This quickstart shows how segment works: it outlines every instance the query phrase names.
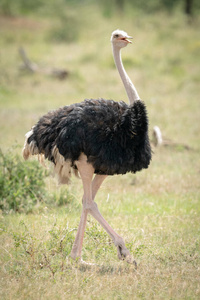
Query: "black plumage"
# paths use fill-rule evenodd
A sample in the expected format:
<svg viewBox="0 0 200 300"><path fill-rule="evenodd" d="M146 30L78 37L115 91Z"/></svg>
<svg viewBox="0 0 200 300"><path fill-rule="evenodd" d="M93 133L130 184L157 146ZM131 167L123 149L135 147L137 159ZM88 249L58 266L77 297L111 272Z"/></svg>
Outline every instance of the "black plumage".
<svg viewBox="0 0 200 300"><path fill-rule="evenodd" d="M87 156L88 162L93 165L96 174L104 174L108 175L123 174L130 172L134 173L144 168L148 168L151 158L151 150L148 135L148 119L145 104L140 100L135 101L133 105L129 105L122 101L118 102L101 99L96 100L92 99L60 108L58 110L52 111L43 116L33 128L32 134L28 137L27 142L29 145L32 141L37 145L37 154L44 154L45 158L51 161L55 164L55 160L53 152L55 146L64 159L71 162L71 166L76 168L74 163L80 156L82 152Z"/></svg>

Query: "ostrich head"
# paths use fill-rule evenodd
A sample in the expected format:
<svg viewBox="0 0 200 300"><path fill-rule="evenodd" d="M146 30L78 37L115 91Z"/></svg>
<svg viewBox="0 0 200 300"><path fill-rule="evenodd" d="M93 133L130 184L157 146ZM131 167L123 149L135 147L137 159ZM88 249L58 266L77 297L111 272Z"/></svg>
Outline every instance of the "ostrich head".
<svg viewBox="0 0 200 300"><path fill-rule="evenodd" d="M122 48L127 46L128 43L132 43L129 39L133 38L129 36L127 36L129 35L125 32L121 30L117 29L118 30L113 31L111 37L111 41L114 47Z"/></svg>

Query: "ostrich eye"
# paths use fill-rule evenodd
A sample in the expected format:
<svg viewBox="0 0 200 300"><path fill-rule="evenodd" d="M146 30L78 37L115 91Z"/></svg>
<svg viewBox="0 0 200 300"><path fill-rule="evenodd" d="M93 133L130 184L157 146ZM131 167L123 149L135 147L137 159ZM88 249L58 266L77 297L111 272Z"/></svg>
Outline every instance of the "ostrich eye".
<svg viewBox="0 0 200 300"><path fill-rule="evenodd" d="M113 37L118 38L120 36L117 34Z"/></svg>

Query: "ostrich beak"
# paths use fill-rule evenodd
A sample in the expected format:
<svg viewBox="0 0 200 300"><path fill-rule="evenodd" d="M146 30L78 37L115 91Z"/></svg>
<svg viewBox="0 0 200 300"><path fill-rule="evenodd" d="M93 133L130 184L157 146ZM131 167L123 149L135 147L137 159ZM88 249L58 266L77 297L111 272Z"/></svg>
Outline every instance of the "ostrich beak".
<svg viewBox="0 0 200 300"><path fill-rule="evenodd" d="M132 44L132 41L128 40L133 38L131 37L133 36L129 36L125 39L128 43Z"/></svg>
<svg viewBox="0 0 200 300"><path fill-rule="evenodd" d="M133 37L129 36L126 38L126 40L128 43L132 43L133 42L128 39L133 39Z"/></svg>
<svg viewBox="0 0 200 300"><path fill-rule="evenodd" d="M132 41L128 40L133 38L130 36L128 36L120 39L123 40L127 42L128 43L132 43Z"/></svg>

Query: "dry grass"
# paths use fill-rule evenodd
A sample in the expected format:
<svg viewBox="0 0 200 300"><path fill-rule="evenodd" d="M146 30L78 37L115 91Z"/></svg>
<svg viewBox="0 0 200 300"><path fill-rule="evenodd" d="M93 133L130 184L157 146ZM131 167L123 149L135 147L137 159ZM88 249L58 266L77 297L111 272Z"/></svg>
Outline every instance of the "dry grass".
<svg viewBox="0 0 200 300"><path fill-rule="evenodd" d="M158 125L166 137L177 143L189 145L193 150L187 150L182 147L165 147L155 150L150 168L138 174L112 177L106 181L96 198L102 213L108 221L125 239L126 243L138 262L138 269L117 260L116 249L102 229L90 217L84 242L83 258L98 265L86 269L66 259L71 249L79 219L81 208L80 202L82 191L79 181L74 178L69 189L76 199L65 207L57 209L46 208L31 215L2 215L1 254L1 284L0 291L1 299L200 299L200 204L199 181L200 163L199 108L200 82L199 57L200 50L198 22L189 26L183 16L159 14L155 16L139 16L134 19L116 16L108 20L102 19L96 11L92 10L90 16L94 26L88 26L87 16L83 8L83 24L77 43L65 44L50 43L46 38L52 25L49 20L33 20L22 19L14 21L2 18L0 29L1 58L0 89L0 146L5 150L16 142L23 146L24 135L40 116L48 110L92 97L102 97L119 100L127 98L113 63L109 40L111 31L119 27L134 36L134 44L123 51L123 55L128 72L135 83L142 98L146 101L149 112L150 132L154 125ZM66 81L59 81L42 75L21 73L18 68L20 63L17 51L19 45L23 45L32 59L43 65L66 67L71 74ZM48 180L47 188L52 191L52 183Z"/></svg>

